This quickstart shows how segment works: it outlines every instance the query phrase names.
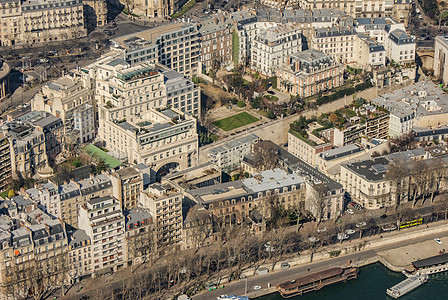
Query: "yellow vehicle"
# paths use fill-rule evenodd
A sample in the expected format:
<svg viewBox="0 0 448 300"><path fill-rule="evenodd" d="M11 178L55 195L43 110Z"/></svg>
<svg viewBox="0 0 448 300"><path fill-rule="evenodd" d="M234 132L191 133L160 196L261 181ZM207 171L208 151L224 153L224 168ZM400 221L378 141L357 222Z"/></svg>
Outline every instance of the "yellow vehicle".
<svg viewBox="0 0 448 300"><path fill-rule="evenodd" d="M412 227L420 225L423 223L423 218L418 218L420 219L417 219L410 221L400 223L400 229Z"/></svg>

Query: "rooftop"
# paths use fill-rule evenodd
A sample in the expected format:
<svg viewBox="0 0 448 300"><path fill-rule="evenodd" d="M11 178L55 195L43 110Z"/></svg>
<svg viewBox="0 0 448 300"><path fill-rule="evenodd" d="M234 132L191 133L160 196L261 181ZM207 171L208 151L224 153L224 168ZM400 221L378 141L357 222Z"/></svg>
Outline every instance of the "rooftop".
<svg viewBox="0 0 448 300"><path fill-rule="evenodd" d="M240 138L230 141L224 144L210 149L209 152L213 154L218 154L218 153L227 151L248 143L253 143L259 140L258 136L254 134L250 134Z"/></svg>
<svg viewBox="0 0 448 300"><path fill-rule="evenodd" d="M398 117L403 118L409 116L414 116L418 118L421 116L431 116L448 112L448 95L439 87L430 81L421 81L416 83L372 99L371 102L386 109L392 114Z"/></svg>
<svg viewBox="0 0 448 300"><path fill-rule="evenodd" d="M385 179L385 175L389 164L389 160L384 157L375 158L358 162L349 163L342 165L349 169L353 172L359 175L369 181L380 181Z"/></svg>
<svg viewBox="0 0 448 300"><path fill-rule="evenodd" d="M295 174L289 174L285 171L277 168L273 170L268 170L261 172L257 174L252 174L252 177L242 180L243 184L252 191L256 193L263 191L278 189L289 186L294 185L298 185L305 182L299 175Z"/></svg>
<svg viewBox="0 0 448 300"><path fill-rule="evenodd" d="M345 146L333 149L320 153L319 156L328 161L335 159L336 159L362 151L362 148L357 145L353 144L350 144Z"/></svg>

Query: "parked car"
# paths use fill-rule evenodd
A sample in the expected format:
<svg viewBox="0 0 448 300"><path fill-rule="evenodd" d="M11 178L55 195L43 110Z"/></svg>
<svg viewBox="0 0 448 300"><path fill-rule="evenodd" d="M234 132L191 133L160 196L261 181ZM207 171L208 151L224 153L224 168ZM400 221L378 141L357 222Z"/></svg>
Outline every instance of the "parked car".
<svg viewBox="0 0 448 300"><path fill-rule="evenodd" d="M340 233L337 235L337 239L340 240L344 240L349 238L349 235L345 233Z"/></svg>
<svg viewBox="0 0 448 300"><path fill-rule="evenodd" d="M355 230L351 229L349 229L345 231L346 234L351 235L355 233Z"/></svg>
<svg viewBox="0 0 448 300"><path fill-rule="evenodd" d="M284 262L282 263L281 264L281 269L289 269L290 268L290 264L288 262Z"/></svg>
<svg viewBox="0 0 448 300"><path fill-rule="evenodd" d="M385 219L387 216L388 215L384 214L380 216L381 219Z"/></svg>
<svg viewBox="0 0 448 300"><path fill-rule="evenodd" d="M318 227L317 232L319 233L327 231L327 228L326 227L322 227L322 228L319 229Z"/></svg>
<svg viewBox="0 0 448 300"><path fill-rule="evenodd" d="M348 210L347 208L347 213L352 214L354 214L354 210L349 208Z"/></svg>
<svg viewBox="0 0 448 300"><path fill-rule="evenodd" d="M435 238L434 241L439 244L442 244L442 242L439 238Z"/></svg>
<svg viewBox="0 0 448 300"><path fill-rule="evenodd" d="M356 224L355 226L359 228L362 227L366 226L366 222L365 221L361 221L357 223Z"/></svg>
<svg viewBox="0 0 448 300"><path fill-rule="evenodd" d="M261 286L254 286L253 289L256 290L260 290L261 288Z"/></svg>

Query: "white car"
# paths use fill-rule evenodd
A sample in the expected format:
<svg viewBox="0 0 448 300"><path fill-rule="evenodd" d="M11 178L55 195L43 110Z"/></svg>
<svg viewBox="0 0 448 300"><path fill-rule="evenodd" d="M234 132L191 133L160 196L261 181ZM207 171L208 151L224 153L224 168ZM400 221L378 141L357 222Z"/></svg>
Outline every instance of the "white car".
<svg viewBox="0 0 448 300"><path fill-rule="evenodd" d="M260 290L261 288L261 286L254 286L253 289L256 290Z"/></svg>
<svg viewBox="0 0 448 300"><path fill-rule="evenodd" d="M435 238L434 241L439 244L442 244L442 242L439 238Z"/></svg>
<svg viewBox="0 0 448 300"><path fill-rule="evenodd" d="M351 235L355 233L355 230L351 229L349 229L344 232L348 235Z"/></svg>
<svg viewBox="0 0 448 300"><path fill-rule="evenodd" d="M318 233L323 232L324 232L328 229L326 227L322 227L324 228L318 229L317 230Z"/></svg>
<svg viewBox="0 0 448 300"><path fill-rule="evenodd" d="M343 235L343 233L339 233L337 236L337 239L340 240L348 239L349 237L350 236L344 233Z"/></svg>
<svg viewBox="0 0 448 300"><path fill-rule="evenodd" d="M315 237L312 236L308 238L310 242L314 243L319 242L319 239Z"/></svg>
<svg viewBox="0 0 448 300"><path fill-rule="evenodd" d="M348 212L346 213L353 214L354 214L354 210L349 208L350 209L345 210Z"/></svg>
<svg viewBox="0 0 448 300"><path fill-rule="evenodd" d="M359 228L362 227L366 226L366 222L365 221L361 221L357 223L356 226L357 227Z"/></svg>

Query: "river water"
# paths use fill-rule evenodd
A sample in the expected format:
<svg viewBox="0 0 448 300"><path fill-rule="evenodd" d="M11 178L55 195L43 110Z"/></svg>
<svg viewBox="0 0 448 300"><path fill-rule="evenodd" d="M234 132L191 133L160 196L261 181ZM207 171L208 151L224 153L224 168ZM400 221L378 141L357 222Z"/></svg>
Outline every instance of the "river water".
<svg viewBox="0 0 448 300"><path fill-rule="evenodd" d="M343 283L339 283L325 287L322 290L287 299L299 300L331 300L338 299L349 300L392 299L394 299L386 295L386 289L393 286L406 278L403 274L390 271L379 263L360 268L359 278ZM448 272L443 273L430 276L428 282L400 298L400 300L431 300L448 299ZM278 300L283 299L279 293L268 295L255 299L262 300Z"/></svg>

